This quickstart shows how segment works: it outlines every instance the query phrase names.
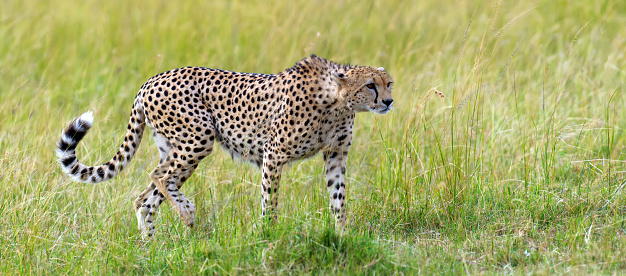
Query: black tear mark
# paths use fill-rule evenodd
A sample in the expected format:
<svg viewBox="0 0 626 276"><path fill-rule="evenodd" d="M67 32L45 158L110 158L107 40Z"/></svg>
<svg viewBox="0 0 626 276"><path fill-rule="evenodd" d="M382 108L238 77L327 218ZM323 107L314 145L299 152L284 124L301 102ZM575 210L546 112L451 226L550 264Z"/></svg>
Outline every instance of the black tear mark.
<svg viewBox="0 0 626 276"><path fill-rule="evenodd" d="M377 89L375 86L374 89L373 89L375 93L375 98L374 103L377 103L378 95Z"/></svg>

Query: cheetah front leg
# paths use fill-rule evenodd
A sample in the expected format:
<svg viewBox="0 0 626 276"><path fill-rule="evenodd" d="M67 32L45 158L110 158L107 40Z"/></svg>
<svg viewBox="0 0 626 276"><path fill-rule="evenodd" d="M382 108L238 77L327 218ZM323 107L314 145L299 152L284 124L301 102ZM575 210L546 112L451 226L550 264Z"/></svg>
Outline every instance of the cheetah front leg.
<svg viewBox="0 0 626 276"><path fill-rule="evenodd" d="M346 164L348 152L348 148L334 148L323 153L326 170L327 188L330 198L330 208L335 217L336 222L335 227L337 231L342 232L344 231L346 222L346 208L345 203L346 199L345 180Z"/></svg>
<svg viewBox="0 0 626 276"><path fill-rule="evenodd" d="M282 164L274 159L275 155L271 152L265 154L265 155L262 167L262 217L268 216L269 220L273 223L278 219L275 210L278 204L278 192L282 169Z"/></svg>

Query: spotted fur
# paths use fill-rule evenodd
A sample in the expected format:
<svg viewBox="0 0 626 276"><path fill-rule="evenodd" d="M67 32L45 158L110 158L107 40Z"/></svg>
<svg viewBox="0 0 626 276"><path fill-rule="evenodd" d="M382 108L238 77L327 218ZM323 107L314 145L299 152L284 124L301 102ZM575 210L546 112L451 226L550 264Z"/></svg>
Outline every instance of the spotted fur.
<svg viewBox="0 0 626 276"><path fill-rule="evenodd" d="M151 182L134 203L140 231L149 236L154 233L154 214L165 199L172 204L186 225L194 225L195 207L180 190L185 181L191 176L201 160L211 153L216 142L233 157L255 164L262 172L262 213L274 221L281 173L284 166L292 161L310 157L321 151L325 162L326 172L326 183L337 228L344 229L346 213L345 202L346 198L345 181L346 162L353 135L354 113L368 111L384 114L392 109L391 78L383 68L364 67L338 64L312 55L280 73L274 75L242 73L198 67L189 67L172 70L154 76L143 85L135 98L124 141L113 158L100 166L90 167L79 162L75 154L76 147L92 125L94 119L90 111L74 119L64 131L58 145L57 154L63 171L76 181L94 183L108 180L114 177L130 162L140 143L146 125L151 128L160 154L159 165L150 173Z"/></svg>

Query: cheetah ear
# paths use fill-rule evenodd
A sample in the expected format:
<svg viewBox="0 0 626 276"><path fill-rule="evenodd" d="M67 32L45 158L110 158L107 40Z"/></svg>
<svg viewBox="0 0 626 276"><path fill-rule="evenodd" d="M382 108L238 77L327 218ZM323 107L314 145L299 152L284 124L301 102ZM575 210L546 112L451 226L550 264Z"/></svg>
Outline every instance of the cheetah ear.
<svg viewBox="0 0 626 276"><path fill-rule="evenodd" d="M341 85L345 84L347 76L343 73L338 72L334 71L332 73L333 78L337 84Z"/></svg>
<svg viewBox="0 0 626 276"><path fill-rule="evenodd" d="M384 67L381 67L377 68L377 70L384 72L386 72Z"/></svg>

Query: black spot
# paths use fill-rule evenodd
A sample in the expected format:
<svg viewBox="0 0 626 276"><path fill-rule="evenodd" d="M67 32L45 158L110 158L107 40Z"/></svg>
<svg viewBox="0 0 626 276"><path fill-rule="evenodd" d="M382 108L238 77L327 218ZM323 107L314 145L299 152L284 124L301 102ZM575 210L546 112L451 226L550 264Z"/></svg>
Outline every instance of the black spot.
<svg viewBox="0 0 626 276"><path fill-rule="evenodd" d="M62 151L67 151L71 149L72 150L73 150L77 147L75 146L72 147L72 145L67 143L62 139L58 142L58 148Z"/></svg>
<svg viewBox="0 0 626 276"><path fill-rule="evenodd" d="M70 172L70 174L75 175L78 170L80 166L78 165L80 164L75 164L72 168Z"/></svg>
<svg viewBox="0 0 626 276"><path fill-rule="evenodd" d="M66 129L65 135L72 138L76 141L81 141L89 128L89 126L86 122L78 120L78 124L80 125L80 129L77 129L73 123L67 130Z"/></svg>
<svg viewBox="0 0 626 276"><path fill-rule="evenodd" d="M74 155L72 155L62 160L61 161L62 165L66 167L73 163L76 159L76 156Z"/></svg>
<svg viewBox="0 0 626 276"><path fill-rule="evenodd" d="M105 174L103 169L102 167L98 167L97 172L97 173L100 178L104 178L104 174Z"/></svg>

